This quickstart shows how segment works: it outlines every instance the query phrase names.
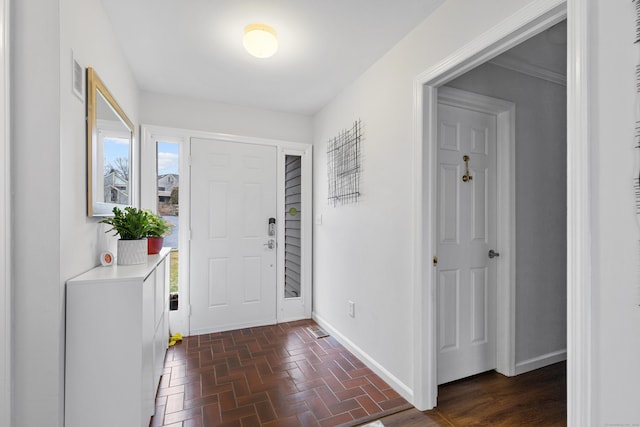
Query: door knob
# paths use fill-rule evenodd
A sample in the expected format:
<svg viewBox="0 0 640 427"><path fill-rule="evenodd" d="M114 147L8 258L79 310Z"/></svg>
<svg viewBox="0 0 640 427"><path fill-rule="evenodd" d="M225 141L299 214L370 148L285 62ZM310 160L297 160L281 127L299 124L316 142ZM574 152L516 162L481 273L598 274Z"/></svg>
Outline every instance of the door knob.
<svg viewBox="0 0 640 427"><path fill-rule="evenodd" d="M490 251L489 249L488 256L491 260L492 259L500 256L500 254L492 249Z"/></svg>

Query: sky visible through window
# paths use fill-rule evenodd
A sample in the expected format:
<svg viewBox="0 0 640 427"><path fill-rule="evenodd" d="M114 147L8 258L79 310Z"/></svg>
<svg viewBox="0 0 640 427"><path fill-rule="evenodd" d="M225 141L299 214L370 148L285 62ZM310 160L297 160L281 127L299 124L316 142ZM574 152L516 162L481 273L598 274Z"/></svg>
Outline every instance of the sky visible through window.
<svg viewBox="0 0 640 427"><path fill-rule="evenodd" d="M103 142L104 152L104 157L105 167L109 167L109 165L115 165L115 160L118 158L129 159L129 140L124 138L105 137Z"/></svg>
<svg viewBox="0 0 640 427"><path fill-rule="evenodd" d="M179 174L179 144L163 142L157 142L157 161L158 175L173 174Z"/></svg>

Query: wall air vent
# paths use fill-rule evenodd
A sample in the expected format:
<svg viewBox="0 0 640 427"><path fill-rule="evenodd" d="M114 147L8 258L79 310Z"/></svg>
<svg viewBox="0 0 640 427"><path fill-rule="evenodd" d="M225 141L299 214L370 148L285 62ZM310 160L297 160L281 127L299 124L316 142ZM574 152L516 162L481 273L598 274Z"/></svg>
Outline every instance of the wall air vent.
<svg viewBox="0 0 640 427"><path fill-rule="evenodd" d="M80 100L84 102L84 86L85 76L84 69L76 60L72 51L72 91Z"/></svg>

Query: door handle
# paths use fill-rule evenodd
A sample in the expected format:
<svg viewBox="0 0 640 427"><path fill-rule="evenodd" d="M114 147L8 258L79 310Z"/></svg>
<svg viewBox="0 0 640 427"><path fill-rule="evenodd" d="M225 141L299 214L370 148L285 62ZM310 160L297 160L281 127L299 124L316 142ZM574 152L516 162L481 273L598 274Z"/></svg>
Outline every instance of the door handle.
<svg viewBox="0 0 640 427"><path fill-rule="evenodd" d="M492 249L490 251L489 249L488 256L491 260L492 259L500 256L500 254Z"/></svg>
<svg viewBox="0 0 640 427"><path fill-rule="evenodd" d="M273 239L269 239L265 244L264 242L264 246L266 246L269 250L273 250L275 247L275 240Z"/></svg>
<svg viewBox="0 0 640 427"><path fill-rule="evenodd" d="M464 155L463 158L464 163L465 161L465 171L466 169L465 175L462 176L462 180L463 182L467 182L471 181L473 177L469 174L469 162L470 158L468 155Z"/></svg>

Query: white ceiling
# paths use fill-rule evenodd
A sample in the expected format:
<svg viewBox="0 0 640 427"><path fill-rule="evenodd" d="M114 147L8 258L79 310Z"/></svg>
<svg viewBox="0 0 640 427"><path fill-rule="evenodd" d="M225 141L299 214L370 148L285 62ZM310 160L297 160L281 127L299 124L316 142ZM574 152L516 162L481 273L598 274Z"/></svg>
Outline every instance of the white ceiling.
<svg viewBox="0 0 640 427"><path fill-rule="evenodd" d="M445 0L101 0L140 89L145 91L212 100L232 104L305 114L314 114L435 10ZM280 44L278 53L270 59L255 59L245 52L242 46L243 28L254 21L272 25L278 33Z"/></svg>

